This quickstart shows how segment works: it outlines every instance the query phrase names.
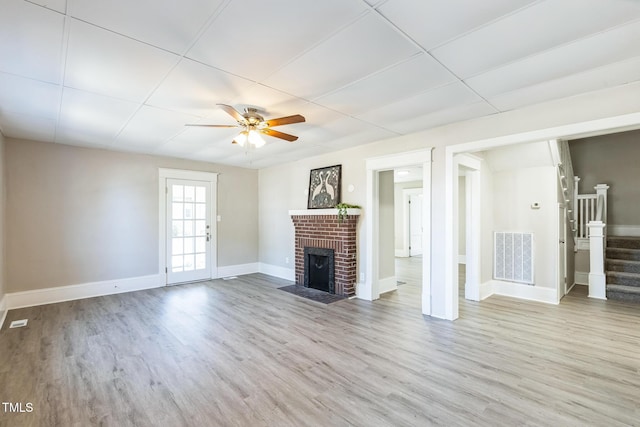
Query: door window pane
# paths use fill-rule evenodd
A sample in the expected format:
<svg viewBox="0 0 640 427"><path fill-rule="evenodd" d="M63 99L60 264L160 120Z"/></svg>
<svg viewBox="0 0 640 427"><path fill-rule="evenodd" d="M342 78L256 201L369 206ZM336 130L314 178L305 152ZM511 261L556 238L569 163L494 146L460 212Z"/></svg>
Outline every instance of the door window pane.
<svg viewBox="0 0 640 427"><path fill-rule="evenodd" d="M185 255L184 258L184 271L190 271L194 270L195 266L194 259L195 256L192 254L190 255Z"/></svg>
<svg viewBox="0 0 640 427"><path fill-rule="evenodd" d="M206 219L206 205L204 204L196 204L196 219Z"/></svg>
<svg viewBox="0 0 640 427"><path fill-rule="evenodd" d="M182 237L183 235L183 222L182 220L174 221L176 220L172 221L172 237Z"/></svg>
<svg viewBox="0 0 640 427"><path fill-rule="evenodd" d="M184 209L184 204L182 203L178 203L174 202L172 205L172 218L175 219L182 219L184 214L183 215Z"/></svg>
<svg viewBox="0 0 640 427"><path fill-rule="evenodd" d="M184 206L184 218L187 219L193 219L194 217L194 204L189 203L185 203Z"/></svg>
<svg viewBox="0 0 640 427"><path fill-rule="evenodd" d="M195 188L192 186L185 186L184 189L184 201L187 202L194 202L195 200Z"/></svg>
<svg viewBox="0 0 640 427"><path fill-rule="evenodd" d="M195 201L199 203L205 203L206 201L206 191L205 187L203 187L197 186L195 192L196 190L196 196Z"/></svg>
<svg viewBox="0 0 640 427"><path fill-rule="evenodd" d="M202 253L206 251L206 237L196 237L195 242L195 252L198 253Z"/></svg>
<svg viewBox="0 0 640 427"><path fill-rule="evenodd" d="M172 200L175 201L183 201L183 188L185 188L181 185L172 185Z"/></svg>
<svg viewBox="0 0 640 427"><path fill-rule="evenodd" d="M199 220L195 220L195 235L198 236L205 236L206 234L206 221Z"/></svg>
<svg viewBox="0 0 640 427"><path fill-rule="evenodd" d="M183 271L183 256L179 255L177 256L172 256L172 272L179 272Z"/></svg>
<svg viewBox="0 0 640 427"><path fill-rule="evenodd" d="M186 237L190 237L194 236L194 222L192 221L184 221L184 236Z"/></svg>
<svg viewBox="0 0 640 427"><path fill-rule="evenodd" d="M194 238L184 238L184 253L187 254L193 254L194 252Z"/></svg>
<svg viewBox="0 0 640 427"><path fill-rule="evenodd" d="M172 241L172 255L179 255L183 254L183 239L181 238L173 238Z"/></svg>

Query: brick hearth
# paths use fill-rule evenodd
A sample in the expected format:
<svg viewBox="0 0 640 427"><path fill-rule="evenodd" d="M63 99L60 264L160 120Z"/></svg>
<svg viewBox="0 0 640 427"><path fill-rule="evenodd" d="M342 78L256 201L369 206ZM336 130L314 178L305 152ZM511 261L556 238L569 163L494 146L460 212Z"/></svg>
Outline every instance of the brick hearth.
<svg viewBox="0 0 640 427"><path fill-rule="evenodd" d="M295 274L296 284L304 285L304 246L311 247L333 249L335 258L335 294L349 296L355 296L356 270L356 230L360 210L351 208L341 223L338 218L336 209L316 210L289 211L295 227Z"/></svg>

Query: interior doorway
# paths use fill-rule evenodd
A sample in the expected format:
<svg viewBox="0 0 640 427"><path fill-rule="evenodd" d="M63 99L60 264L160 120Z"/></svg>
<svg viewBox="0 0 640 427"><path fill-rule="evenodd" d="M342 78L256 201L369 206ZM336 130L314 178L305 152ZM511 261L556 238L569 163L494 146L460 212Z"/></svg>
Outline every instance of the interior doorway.
<svg viewBox="0 0 640 427"><path fill-rule="evenodd" d="M423 254L422 261L422 296L421 300L422 314L431 315L431 295L430 282L431 276L430 237L431 211L430 207L431 195L431 149L427 149L367 159L367 202L365 208L366 235L367 241L365 257L366 262L364 278L358 286L357 294L359 298L370 300L378 299L382 290L388 287L384 280L389 279L381 274L381 267L389 260L381 258L381 254L386 252L381 249L381 240L388 231L387 225L382 229L380 220L384 220L386 206L380 203L384 193L380 191L382 186L386 185L390 173L395 169L419 165L422 169L421 179L422 183L422 234L421 245ZM391 232L391 256L394 263L393 238L394 223L390 223Z"/></svg>

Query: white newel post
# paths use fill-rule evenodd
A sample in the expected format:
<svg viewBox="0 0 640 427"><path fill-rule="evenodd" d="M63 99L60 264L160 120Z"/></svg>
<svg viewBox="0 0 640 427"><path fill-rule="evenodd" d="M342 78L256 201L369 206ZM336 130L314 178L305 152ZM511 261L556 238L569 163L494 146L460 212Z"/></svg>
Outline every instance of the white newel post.
<svg viewBox="0 0 640 427"><path fill-rule="evenodd" d="M597 201L602 194L603 197L603 211L602 220L606 225L607 221L607 191L610 187L606 184L599 184L594 187L595 191L596 190L597 197Z"/></svg>
<svg viewBox="0 0 640 427"><path fill-rule="evenodd" d="M591 221L588 225L589 230L590 250L589 296L590 298L606 299L606 277L604 273L604 231L605 223L601 221Z"/></svg>

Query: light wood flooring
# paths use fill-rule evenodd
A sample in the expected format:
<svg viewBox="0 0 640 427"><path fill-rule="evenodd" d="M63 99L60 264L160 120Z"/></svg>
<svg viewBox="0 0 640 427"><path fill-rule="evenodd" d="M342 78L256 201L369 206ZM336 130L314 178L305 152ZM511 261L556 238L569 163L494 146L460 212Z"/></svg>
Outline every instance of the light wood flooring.
<svg viewBox="0 0 640 427"><path fill-rule="evenodd" d="M1 426L389 426L609 426L640 425L640 306L621 302L592 300L574 291L557 306L494 296L480 303L461 300L459 321L449 322L420 315L420 290L414 274L401 274L416 268L416 259L400 265L398 278L408 282L375 302L344 300L325 306L276 289L291 283L256 273L230 281L217 280L10 311L0 335L0 398L5 402L33 403L33 413L0 414ZM27 328L6 329L11 320L29 318Z"/></svg>

